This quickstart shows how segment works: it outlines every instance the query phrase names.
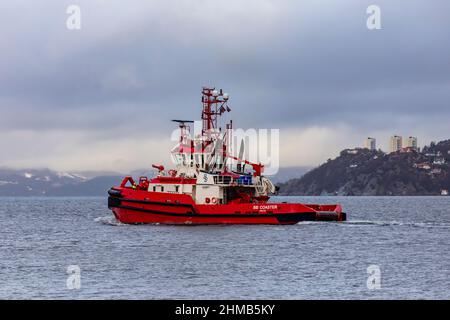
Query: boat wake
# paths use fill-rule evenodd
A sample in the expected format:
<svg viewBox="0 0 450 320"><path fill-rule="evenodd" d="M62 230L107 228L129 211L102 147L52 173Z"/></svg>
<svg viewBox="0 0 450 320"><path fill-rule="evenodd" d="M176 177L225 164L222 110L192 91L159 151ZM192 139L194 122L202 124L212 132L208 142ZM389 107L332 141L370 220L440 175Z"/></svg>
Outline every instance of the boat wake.
<svg viewBox="0 0 450 320"><path fill-rule="evenodd" d="M107 215L109 216L104 216L95 218L94 221L105 225L116 226L124 226L127 224L122 223L119 221L113 216L111 215Z"/></svg>
<svg viewBox="0 0 450 320"><path fill-rule="evenodd" d="M325 223L322 221L301 221L296 224L298 225L314 225L323 224L327 224L329 223Z"/></svg>
<svg viewBox="0 0 450 320"><path fill-rule="evenodd" d="M339 224L350 226L404 226L409 227L430 228L450 228L450 223L446 222L412 222L390 221L379 221L359 220L349 220L351 221L340 222Z"/></svg>
<svg viewBox="0 0 450 320"><path fill-rule="evenodd" d="M382 227L391 226L414 227L421 228L450 228L450 222L412 222L390 221L381 221L359 220L351 220L349 221L337 222L333 224L335 225L346 226L352 226L356 227L361 226L375 226L373 227L382 226ZM105 225L116 226L126 226L127 224L122 223L113 216L109 215L95 218L94 221ZM300 226L310 225L315 226L324 224L326 225L334 225L329 223L330 222L313 221L303 221L296 224ZM159 225L157 223L150 225Z"/></svg>

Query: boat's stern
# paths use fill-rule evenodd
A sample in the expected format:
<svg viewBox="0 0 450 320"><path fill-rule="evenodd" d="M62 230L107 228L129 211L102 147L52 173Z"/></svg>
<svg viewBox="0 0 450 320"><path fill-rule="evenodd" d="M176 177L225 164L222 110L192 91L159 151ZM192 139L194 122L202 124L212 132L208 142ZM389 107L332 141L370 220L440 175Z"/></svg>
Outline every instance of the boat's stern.
<svg viewBox="0 0 450 320"><path fill-rule="evenodd" d="M305 206L309 207L315 211L316 213L316 221L346 221L346 213L342 211L342 206L339 204L329 204L325 205L319 204L305 204Z"/></svg>

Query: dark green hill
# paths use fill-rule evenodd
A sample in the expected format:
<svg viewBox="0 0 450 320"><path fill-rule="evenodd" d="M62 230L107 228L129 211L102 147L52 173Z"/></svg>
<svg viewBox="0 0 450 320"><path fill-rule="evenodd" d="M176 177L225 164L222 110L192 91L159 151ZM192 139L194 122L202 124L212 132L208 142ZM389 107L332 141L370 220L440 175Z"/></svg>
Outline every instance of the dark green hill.
<svg viewBox="0 0 450 320"><path fill-rule="evenodd" d="M290 180L280 185L280 195L439 195L443 189L450 189L450 140L447 140L426 146L421 153L415 151L386 154L381 151L373 151L366 149L352 149L343 150L337 158L330 160L305 174L302 178Z"/></svg>

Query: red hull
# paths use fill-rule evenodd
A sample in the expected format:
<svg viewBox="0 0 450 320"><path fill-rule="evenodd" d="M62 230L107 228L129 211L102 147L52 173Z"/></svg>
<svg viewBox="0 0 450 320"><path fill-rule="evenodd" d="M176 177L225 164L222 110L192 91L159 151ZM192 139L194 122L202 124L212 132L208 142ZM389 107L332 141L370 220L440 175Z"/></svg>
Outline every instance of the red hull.
<svg viewBox="0 0 450 320"><path fill-rule="evenodd" d="M346 217L340 205L295 204L291 203L237 203L223 205L219 204L197 205L189 195L151 192L126 188L112 188L109 193L108 205L118 220L123 223L132 224L152 223L184 225L219 224L293 224L303 221L318 221L322 220L333 221L343 221Z"/></svg>

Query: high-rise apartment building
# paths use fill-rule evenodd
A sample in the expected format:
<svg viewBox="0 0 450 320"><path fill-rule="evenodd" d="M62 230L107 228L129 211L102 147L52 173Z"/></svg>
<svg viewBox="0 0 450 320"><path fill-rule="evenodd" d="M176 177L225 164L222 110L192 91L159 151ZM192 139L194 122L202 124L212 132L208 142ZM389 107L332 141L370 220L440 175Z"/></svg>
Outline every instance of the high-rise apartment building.
<svg viewBox="0 0 450 320"><path fill-rule="evenodd" d="M410 148L417 151L418 149L417 137L413 137L412 136L408 137L408 138L406 142L406 146L404 147L409 148Z"/></svg>
<svg viewBox="0 0 450 320"><path fill-rule="evenodd" d="M390 153L400 151L402 148L402 137L400 136L395 135L390 138Z"/></svg>
<svg viewBox="0 0 450 320"><path fill-rule="evenodd" d="M364 147L370 150L376 150L376 140L375 138L367 137L364 144Z"/></svg>

